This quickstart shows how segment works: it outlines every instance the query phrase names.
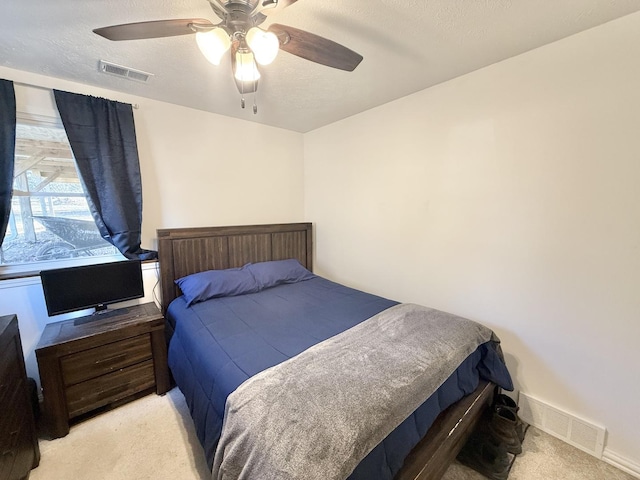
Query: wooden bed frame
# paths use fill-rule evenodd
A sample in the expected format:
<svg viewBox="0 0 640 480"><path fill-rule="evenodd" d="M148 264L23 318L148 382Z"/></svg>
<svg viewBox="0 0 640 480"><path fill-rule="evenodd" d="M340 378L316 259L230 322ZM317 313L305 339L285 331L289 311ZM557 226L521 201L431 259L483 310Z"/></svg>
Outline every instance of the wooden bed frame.
<svg viewBox="0 0 640 480"><path fill-rule="evenodd" d="M299 260L307 269L312 270L312 223L294 223L244 226L162 229L157 231L162 295L162 312L166 312L169 303L181 294L174 280L190 274L206 270L238 267L247 263L292 258ZM482 382L474 393L464 398L441 413L420 443L413 449L395 480L435 480L441 478L473 430L484 411L493 400L495 384Z"/></svg>

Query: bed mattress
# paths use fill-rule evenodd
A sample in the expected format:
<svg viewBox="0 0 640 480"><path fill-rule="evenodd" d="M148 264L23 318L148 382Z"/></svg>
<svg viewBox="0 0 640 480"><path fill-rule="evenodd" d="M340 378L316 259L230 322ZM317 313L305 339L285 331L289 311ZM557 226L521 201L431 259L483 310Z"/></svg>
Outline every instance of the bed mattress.
<svg viewBox="0 0 640 480"><path fill-rule="evenodd" d="M292 357L313 345L344 331L397 303L391 300L362 292L330 281L320 277L296 283L281 285L255 293L212 299L188 307L184 298L179 297L169 305L166 317L174 331L169 346L169 365L175 380L186 399L208 462L211 467L221 433L226 397L251 376ZM507 388L511 385L509 374L500 358L497 345L487 342L470 355L438 390L366 457L348 478L355 480L392 479L402 466L406 456L424 435L437 416L446 408L474 390L482 378Z"/></svg>

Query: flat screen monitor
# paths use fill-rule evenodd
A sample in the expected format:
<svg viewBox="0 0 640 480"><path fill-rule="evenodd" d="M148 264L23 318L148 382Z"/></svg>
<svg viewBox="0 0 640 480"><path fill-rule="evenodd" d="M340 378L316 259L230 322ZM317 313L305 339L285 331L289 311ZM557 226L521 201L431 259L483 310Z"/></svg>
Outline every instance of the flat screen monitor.
<svg viewBox="0 0 640 480"><path fill-rule="evenodd" d="M103 310L110 304L143 297L144 292L140 260L129 260L100 264L48 270L40 272L40 276L47 308L49 316L91 308L95 308L97 312Z"/></svg>

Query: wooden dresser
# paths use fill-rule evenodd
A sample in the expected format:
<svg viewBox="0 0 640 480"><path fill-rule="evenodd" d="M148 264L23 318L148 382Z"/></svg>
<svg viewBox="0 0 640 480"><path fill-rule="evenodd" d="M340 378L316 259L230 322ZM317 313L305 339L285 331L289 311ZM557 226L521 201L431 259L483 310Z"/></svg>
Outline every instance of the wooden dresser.
<svg viewBox="0 0 640 480"><path fill-rule="evenodd" d="M39 465L40 455L33 412L27 385L27 381L24 360L16 315L0 316L0 480L15 480L28 478L30 471Z"/></svg>
<svg viewBox="0 0 640 480"><path fill-rule="evenodd" d="M137 398L154 390L160 395L169 390L169 379L163 317L154 303L147 303L86 317L48 324L43 332L36 350L43 393L43 414L46 428L52 438L64 437L69 431L69 421Z"/></svg>

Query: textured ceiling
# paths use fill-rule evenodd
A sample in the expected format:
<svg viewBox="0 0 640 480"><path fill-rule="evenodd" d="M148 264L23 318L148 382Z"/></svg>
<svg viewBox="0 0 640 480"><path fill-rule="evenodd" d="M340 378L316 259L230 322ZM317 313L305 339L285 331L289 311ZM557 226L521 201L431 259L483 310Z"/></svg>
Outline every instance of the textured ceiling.
<svg viewBox="0 0 640 480"><path fill-rule="evenodd" d="M123 23L178 18L204 17L219 22L206 0L2 0L0 20L0 65L61 78L301 132L311 130L617 18L640 10L639 0L301 0L267 19L263 27L275 22L303 29L341 43L364 56L364 60L354 72L346 72L319 65L282 52L271 66L264 67L257 95L258 115L252 113L253 95L247 97L248 108L242 110L228 59L215 68L200 53L192 35L158 39L112 42L91 33L94 28ZM148 83L144 84L100 73L97 66L100 59L155 74Z"/></svg>

